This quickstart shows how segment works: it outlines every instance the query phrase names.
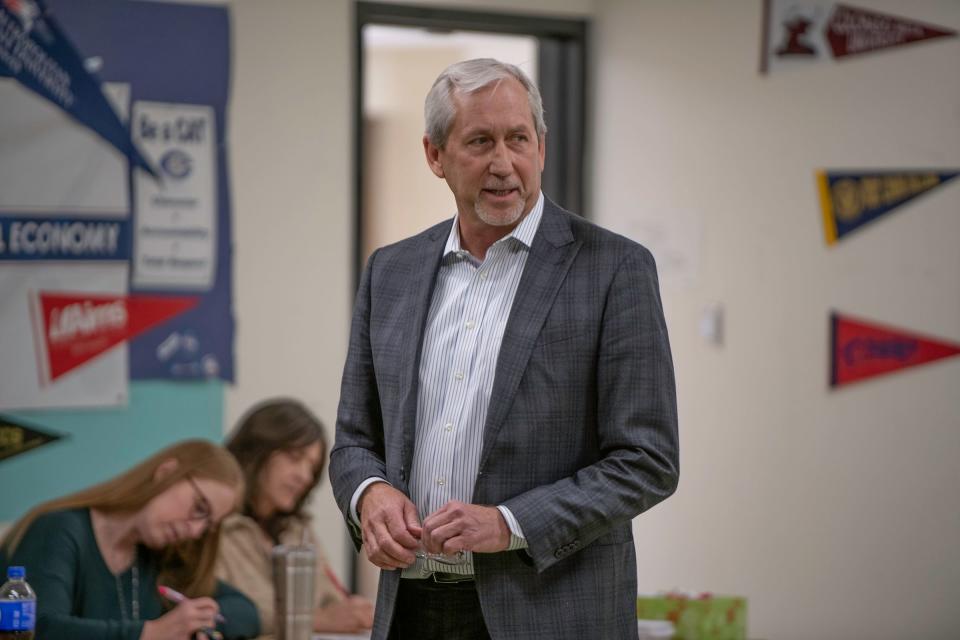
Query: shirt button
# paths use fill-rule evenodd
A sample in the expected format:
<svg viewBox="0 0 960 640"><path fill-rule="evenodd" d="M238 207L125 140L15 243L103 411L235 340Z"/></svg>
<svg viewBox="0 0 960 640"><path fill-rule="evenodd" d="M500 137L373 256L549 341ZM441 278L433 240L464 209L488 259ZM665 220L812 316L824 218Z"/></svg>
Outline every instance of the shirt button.
<svg viewBox="0 0 960 640"><path fill-rule="evenodd" d="M470 330L474 328L476 323L472 320L468 320L465 324L466 329Z"/></svg>
<svg viewBox="0 0 960 640"><path fill-rule="evenodd" d="M461 372L457 372L454 374L454 378L459 381L464 379L464 374Z"/></svg>
<svg viewBox="0 0 960 640"><path fill-rule="evenodd" d="M445 483L445 479L442 477L441 477L437 479L437 484L441 486L443 486Z"/></svg>
<svg viewBox="0 0 960 640"><path fill-rule="evenodd" d="M481 274L480 272L479 278L482 280L486 280L487 278L487 274L486 272L482 272Z"/></svg>
<svg viewBox="0 0 960 640"><path fill-rule="evenodd" d="M444 430L448 432L451 432L453 429L453 425L452 423L448 423L444 426Z"/></svg>

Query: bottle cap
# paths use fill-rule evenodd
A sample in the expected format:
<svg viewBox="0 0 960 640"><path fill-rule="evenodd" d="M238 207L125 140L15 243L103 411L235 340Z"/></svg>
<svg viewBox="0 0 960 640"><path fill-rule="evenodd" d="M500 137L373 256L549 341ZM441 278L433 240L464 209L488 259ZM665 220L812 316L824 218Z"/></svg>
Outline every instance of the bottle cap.
<svg viewBox="0 0 960 640"><path fill-rule="evenodd" d="M7 570L7 575L8 579L23 579L25 576L25 568L22 566L9 566Z"/></svg>

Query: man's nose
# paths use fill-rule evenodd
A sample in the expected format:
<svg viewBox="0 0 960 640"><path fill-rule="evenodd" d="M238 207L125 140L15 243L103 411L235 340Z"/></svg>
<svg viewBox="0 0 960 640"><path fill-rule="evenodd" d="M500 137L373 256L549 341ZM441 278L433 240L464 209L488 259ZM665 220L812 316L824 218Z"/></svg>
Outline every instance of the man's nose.
<svg viewBox="0 0 960 640"><path fill-rule="evenodd" d="M510 160L510 153L506 146L505 141L498 141L495 145L491 153L490 165L489 170L491 174L499 176L506 176L512 173L512 164Z"/></svg>

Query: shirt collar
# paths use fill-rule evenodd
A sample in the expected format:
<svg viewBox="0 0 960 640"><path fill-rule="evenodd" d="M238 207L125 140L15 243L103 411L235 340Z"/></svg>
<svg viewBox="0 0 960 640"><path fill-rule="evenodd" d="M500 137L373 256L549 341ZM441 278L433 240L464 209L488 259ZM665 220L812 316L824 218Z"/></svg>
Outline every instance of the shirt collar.
<svg viewBox="0 0 960 640"><path fill-rule="evenodd" d="M508 235L494 243L507 242L510 237L529 249L531 246L541 220L544 206L544 197L542 190L534 207ZM446 257L452 253L459 254L462 249L458 226L459 214L454 219L442 256Z"/></svg>

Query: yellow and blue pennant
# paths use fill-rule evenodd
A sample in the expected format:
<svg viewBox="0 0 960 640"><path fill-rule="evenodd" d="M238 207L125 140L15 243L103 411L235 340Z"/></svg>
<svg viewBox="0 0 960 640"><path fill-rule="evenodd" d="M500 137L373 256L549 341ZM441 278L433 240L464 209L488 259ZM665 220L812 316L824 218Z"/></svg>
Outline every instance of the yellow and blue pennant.
<svg viewBox="0 0 960 640"><path fill-rule="evenodd" d="M960 171L914 170L879 171L863 172L825 170L817 171L816 178L824 224L825 239L828 245L833 245L841 238L864 225L874 221L905 203L936 188L960 175Z"/></svg>

